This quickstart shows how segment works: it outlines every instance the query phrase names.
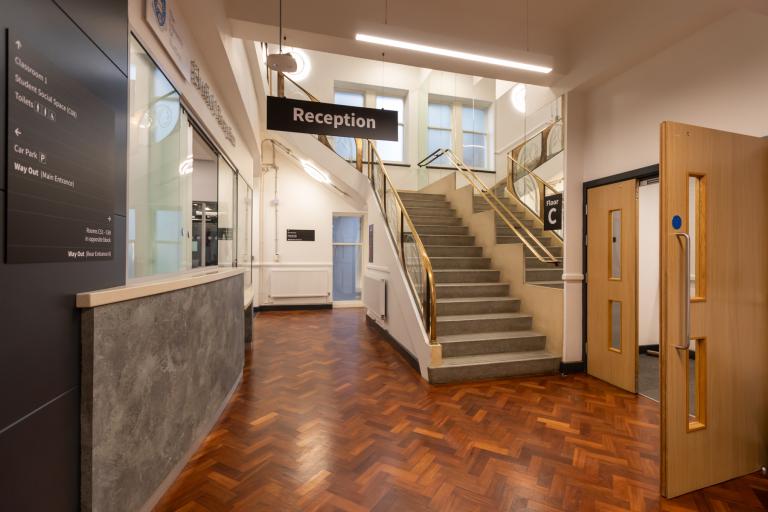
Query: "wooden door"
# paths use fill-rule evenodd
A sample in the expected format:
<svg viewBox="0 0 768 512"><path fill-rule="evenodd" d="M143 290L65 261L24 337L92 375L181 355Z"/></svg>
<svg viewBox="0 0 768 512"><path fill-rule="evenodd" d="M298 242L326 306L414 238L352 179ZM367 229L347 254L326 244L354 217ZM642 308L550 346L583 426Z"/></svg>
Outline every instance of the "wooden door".
<svg viewBox="0 0 768 512"><path fill-rule="evenodd" d="M661 245L661 320L662 495L672 497L755 471L768 462L768 263L768 140L669 122L664 122L661 129ZM686 320L687 299L690 299L690 326Z"/></svg>
<svg viewBox="0 0 768 512"><path fill-rule="evenodd" d="M636 392L637 332L637 294L636 290L637 272L637 184L635 179L588 189L587 296L587 359L588 373L614 385L632 392Z"/></svg>

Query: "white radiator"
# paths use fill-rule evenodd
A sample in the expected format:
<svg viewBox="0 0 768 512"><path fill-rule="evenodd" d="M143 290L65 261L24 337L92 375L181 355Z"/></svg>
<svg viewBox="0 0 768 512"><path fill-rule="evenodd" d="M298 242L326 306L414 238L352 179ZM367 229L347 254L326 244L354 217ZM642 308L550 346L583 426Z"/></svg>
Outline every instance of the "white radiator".
<svg viewBox="0 0 768 512"><path fill-rule="evenodd" d="M387 280L380 278L365 275L364 282L363 292L365 305L372 313L380 318L386 318L387 312Z"/></svg>
<svg viewBox="0 0 768 512"><path fill-rule="evenodd" d="M328 297L329 293L328 276L329 272L325 269L320 270L314 269L293 269L291 270L272 270L270 274L270 288L269 295L274 299L307 298L311 298Z"/></svg>

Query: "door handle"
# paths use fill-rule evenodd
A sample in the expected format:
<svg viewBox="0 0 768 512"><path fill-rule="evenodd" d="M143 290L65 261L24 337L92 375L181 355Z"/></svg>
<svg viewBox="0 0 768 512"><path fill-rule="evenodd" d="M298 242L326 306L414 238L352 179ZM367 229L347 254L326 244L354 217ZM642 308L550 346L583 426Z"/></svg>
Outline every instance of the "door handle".
<svg viewBox="0 0 768 512"><path fill-rule="evenodd" d="M675 233L676 237L685 239L685 276L684 299L685 303L684 318L684 334L685 336L683 345L675 345L674 347L679 350L689 350L690 346L691 332L691 305L690 282L690 244L691 242L689 234L683 232L679 233Z"/></svg>

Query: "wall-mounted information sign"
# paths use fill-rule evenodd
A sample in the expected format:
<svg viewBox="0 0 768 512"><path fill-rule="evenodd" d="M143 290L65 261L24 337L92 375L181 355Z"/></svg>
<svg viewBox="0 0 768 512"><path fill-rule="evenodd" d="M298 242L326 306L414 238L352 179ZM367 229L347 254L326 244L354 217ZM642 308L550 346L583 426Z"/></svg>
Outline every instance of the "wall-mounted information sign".
<svg viewBox="0 0 768 512"><path fill-rule="evenodd" d="M315 230L287 229L287 241L315 241Z"/></svg>
<svg viewBox="0 0 768 512"><path fill-rule="evenodd" d="M562 194L554 194L544 197L544 230L557 230L562 229Z"/></svg>
<svg viewBox="0 0 768 512"><path fill-rule="evenodd" d="M8 263L23 263L107 260L113 257L112 215L115 209L115 115L112 109L68 72L67 62L50 62L31 36L10 30L8 42L9 49L7 85L7 243L6 258Z"/></svg>
<svg viewBox="0 0 768 512"><path fill-rule="evenodd" d="M267 107L267 128L271 130L327 135L397 141L398 137L398 115L396 111L359 107L353 107L327 103L298 100L269 96Z"/></svg>

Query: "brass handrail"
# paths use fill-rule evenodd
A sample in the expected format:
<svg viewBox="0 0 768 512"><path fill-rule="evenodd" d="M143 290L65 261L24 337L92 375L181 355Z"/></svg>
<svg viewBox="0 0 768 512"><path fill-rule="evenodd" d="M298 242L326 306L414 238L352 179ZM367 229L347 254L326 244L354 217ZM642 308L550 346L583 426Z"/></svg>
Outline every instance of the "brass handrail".
<svg viewBox="0 0 768 512"><path fill-rule="evenodd" d="M520 196L515 188L515 184L519 181L527 177L532 177L542 189L551 191L556 194L559 193L557 190L535 173L534 170L528 168L523 164L518 161L508 153L507 158L510 164L511 169L508 169L507 182L506 189L515 196L524 207L541 221L543 222L544 209L543 207L546 194L542 193L539 199L539 212L534 211ZM515 178L513 170L515 164L521 168L526 172L521 176ZM557 231L551 231L561 242L562 238Z"/></svg>
<svg viewBox="0 0 768 512"><path fill-rule="evenodd" d="M279 94L284 94L284 86L280 85L285 80L287 80L308 97L312 102L320 102L320 100L307 90L285 74L278 71L278 88ZM363 139L355 138L355 147L356 151L355 166L356 169L361 172L363 171ZM326 135L317 135L318 140L334 152L336 151Z"/></svg>
<svg viewBox="0 0 768 512"><path fill-rule="evenodd" d="M552 263L558 262L557 258L546 247L510 209L497 197L488 191L488 187L477 176L451 149L443 149L432 154L431 161L443 155L447 156L453 165L464 177L477 192L479 192L493 210L497 213L502 220L515 234L521 241L534 255L538 259L543 262ZM538 249L528 240L521 234L521 230L540 247ZM513 225L512 218L518 226ZM540 254L539 249L545 254Z"/></svg>
<svg viewBox="0 0 768 512"><path fill-rule="evenodd" d="M391 227L388 222L389 216L386 206L387 185L389 185L401 213L400 232L400 241L394 241L400 252L401 261L413 293L419 304L419 299L416 288L409 275L405 261L405 254L403 220L407 222L420 257L424 271L425 282L428 287L428 292L425 298L426 304L420 304L431 344L436 344L437 334L437 312L435 279L430 259L427 254L426 249L407 210L390 178L383 162L373 141L368 140L368 175L383 214L392 235ZM383 189L385 197L380 197L376 190L376 184L374 174L374 167L377 163L385 181Z"/></svg>
<svg viewBox="0 0 768 512"><path fill-rule="evenodd" d="M363 160L364 146L367 141L368 149L368 177L385 220L389 233L399 252L401 263L413 295L419 308L431 344L437 344L437 301L434 273L425 247L418 234L414 224L389 176L385 166L375 145L374 140L355 138L356 157L354 166L362 173L364 164ZM408 224L422 264L424 281L427 288L424 303L422 303L415 285L409 274L405 259L405 254L403 220ZM399 237L396 238L389 221L389 214L386 206L387 184L389 186L401 213ZM280 94L284 94L284 87L280 85L281 81L286 79L294 85L312 101L319 102L317 98L293 80L282 73L278 73L278 90ZM376 189L374 168L377 164L385 181L383 189L383 197L380 197ZM335 150L325 136L317 136L321 142L335 152Z"/></svg>
<svg viewBox="0 0 768 512"><path fill-rule="evenodd" d="M526 171L524 174L516 178L508 171L508 176L513 176L512 182L513 184L518 181L530 175L544 187L555 193L559 192L534 172L535 171L530 169L513 157L508 153L506 158Z"/></svg>

